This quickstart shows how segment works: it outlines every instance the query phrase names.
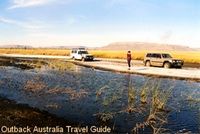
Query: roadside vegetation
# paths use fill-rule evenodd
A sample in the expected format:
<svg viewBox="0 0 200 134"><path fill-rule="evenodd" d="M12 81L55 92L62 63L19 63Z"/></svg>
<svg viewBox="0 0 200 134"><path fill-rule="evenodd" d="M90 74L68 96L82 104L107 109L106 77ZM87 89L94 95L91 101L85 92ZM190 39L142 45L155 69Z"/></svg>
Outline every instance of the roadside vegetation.
<svg viewBox="0 0 200 134"><path fill-rule="evenodd" d="M47 48L43 49L42 48L34 49L21 49L7 48L4 48L0 49L0 54L25 54L29 55L27 54L36 55L60 55L65 56L69 55L70 51L71 50L61 49L47 49L49 48L45 49Z"/></svg>
<svg viewBox="0 0 200 134"><path fill-rule="evenodd" d="M137 122L135 125L133 124L132 132L135 134L139 134L144 132L145 129L149 129L150 128L152 133L155 134L165 133L170 132L170 130L165 128L164 126L168 123L168 117L171 110L171 107L167 105L167 104L170 98L171 99L172 95L173 87L169 87L169 89L165 90L162 89L161 85L161 81L156 82L151 80L146 81L142 87L139 90L135 88L132 80L129 80L129 82L127 86L127 98L128 96L127 104L120 108L116 111L113 111L111 107L114 103L119 102L120 102L120 96L123 96L126 91L122 89L120 91L119 89L114 92L109 92L110 89L108 85L104 86L98 90L97 91L97 101L103 102L102 103L103 108L99 111L100 112L93 115L95 116L105 123L115 119L116 116L119 116L123 114L129 114L130 116L135 114L139 117L143 117L143 122ZM108 99L113 101L108 101L105 105L104 101ZM115 126L112 127L115 128ZM102 96L105 95L104 97Z"/></svg>
<svg viewBox="0 0 200 134"><path fill-rule="evenodd" d="M198 51L163 51L164 53L168 53L172 55L175 58L181 59L185 61L187 63L200 63L200 52ZM126 53L128 52L124 51L115 51L99 50L91 50L90 53L94 55L96 57L103 58L107 58L122 59L126 59ZM133 59L138 60L142 60L144 59L144 55L148 52L150 51L136 51L132 50ZM153 51L156 52L161 52L159 51Z"/></svg>
<svg viewBox="0 0 200 134"><path fill-rule="evenodd" d="M0 54L28 54L37 55L35 54L42 55L52 55L69 56L70 54L70 50L66 49L44 49L40 48L36 49L14 49L10 48L12 49L0 49ZM168 53L172 55L173 57L178 58L183 60L187 63L200 63L200 52L198 51L166 51L166 53ZM90 50L89 52L98 58L108 58L121 59L125 59L126 57L126 51L119 51L101 50ZM136 51L132 50L133 59L138 60L143 60L144 56L148 51ZM154 52L156 52L155 50ZM158 50L157 52L159 52Z"/></svg>

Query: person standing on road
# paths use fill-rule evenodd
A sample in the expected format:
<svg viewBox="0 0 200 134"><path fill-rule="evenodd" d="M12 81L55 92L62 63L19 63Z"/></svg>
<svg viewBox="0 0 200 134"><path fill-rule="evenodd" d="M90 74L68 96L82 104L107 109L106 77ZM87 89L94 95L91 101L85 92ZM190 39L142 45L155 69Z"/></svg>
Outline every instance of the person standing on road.
<svg viewBox="0 0 200 134"><path fill-rule="evenodd" d="M131 64L131 51L128 51L127 54L127 58L128 66L128 70L130 70Z"/></svg>

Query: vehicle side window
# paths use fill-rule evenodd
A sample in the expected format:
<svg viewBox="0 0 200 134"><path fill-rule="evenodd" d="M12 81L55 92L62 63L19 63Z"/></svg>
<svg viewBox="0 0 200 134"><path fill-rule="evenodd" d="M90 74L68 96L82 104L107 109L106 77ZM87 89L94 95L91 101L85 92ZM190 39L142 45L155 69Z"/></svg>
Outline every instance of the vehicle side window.
<svg viewBox="0 0 200 134"><path fill-rule="evenodd" d="M152 54L152 57L155 58L161 58L161 55L159 54Z"/></svg>
<svg viewBox="0 0 200 134"><path fill-rule="evenodd" d="M168 54L162 54L162 57L165 58L173 58Z"/></svg>
<svg viewBox="0 0 200 134"><path fill-rule="evenodd" d="M78 51L78 54L81 54L81 51Z"/></svg>
<svg viewBox="0 0 200 134"><path fill-rule="evenodd" d="M149 52L146 57L151 57L151 54Z"/></svg>
<svg viewBox="0 0 200 134"><path fill-rule="evenodd" d="M157 54L157 58L161 58L161 54Z"/></svg>
<svg viewBox="0 0 200 134"><path fill-rule="evenodd" d="M166 54L162 54L163 59L164 58L167 58L167 55Z"/></svg>
<svg viewBox="0 0 200 134"><path fill-rule="evenodd" d="M152 54L153 59L154 58L157 58L157 54Z"/></svg>

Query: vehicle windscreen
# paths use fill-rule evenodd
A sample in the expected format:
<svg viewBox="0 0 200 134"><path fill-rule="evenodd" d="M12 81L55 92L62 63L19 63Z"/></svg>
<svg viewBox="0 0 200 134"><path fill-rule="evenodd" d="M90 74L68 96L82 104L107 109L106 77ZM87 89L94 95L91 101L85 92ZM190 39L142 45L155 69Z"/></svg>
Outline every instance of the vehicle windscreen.
<svg viewBox="0 0 200 134"><path fill-rule="evenodd" d="M71 53L76 53L77 51L76 50L72 50Z"/></svg>
<svg viewBox="0 0 200 134"><path fill-rule="evenodd" d="M172 58L171 55L167 54L162 54L162 57L165 58Z"/></svg>
<svg viewBox="0 0 200 134"><path fill-rule="evenodd" d="M79 51L78 54L88 54L88 52L86 51Z"/></svg>

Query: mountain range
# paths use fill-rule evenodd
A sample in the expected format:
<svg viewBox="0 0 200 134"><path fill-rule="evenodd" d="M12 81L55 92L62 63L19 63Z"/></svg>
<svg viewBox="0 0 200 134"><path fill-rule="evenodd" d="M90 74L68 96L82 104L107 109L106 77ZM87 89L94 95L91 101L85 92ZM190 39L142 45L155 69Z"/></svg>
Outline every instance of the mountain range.
<svg viewBox="0 0 200 134"><path fill-rule="evenodd" d="M132 50L139 51L143 50L160 51L200 51L200 48L191 48L187 46L178 45L168 44L155 43L139 42L114 42L102 47L85 47L86 48L93 50ZM62 46L56 46L40 47L41 48L45 48L62 49L70 49L80 47L84 47L84 46L85 45L77 46L70 46L64 45ZM0 48L24 48L28 49L30 48L34 48L34 47L27 45L2 45L4 46L0 46Z"/></svg>
<svg viewBox="0 0 200 134"><path fill-rule="evenodd" d="M167 44L152 43L142 42L114 42L116 43L112 43L106 46L100 48L98 49L105 50L140 50L138 51L143 50L153 50L157 51L155 50L162 51L195 51L198 49L188 47L188 46L177 45Z"/></svg>

